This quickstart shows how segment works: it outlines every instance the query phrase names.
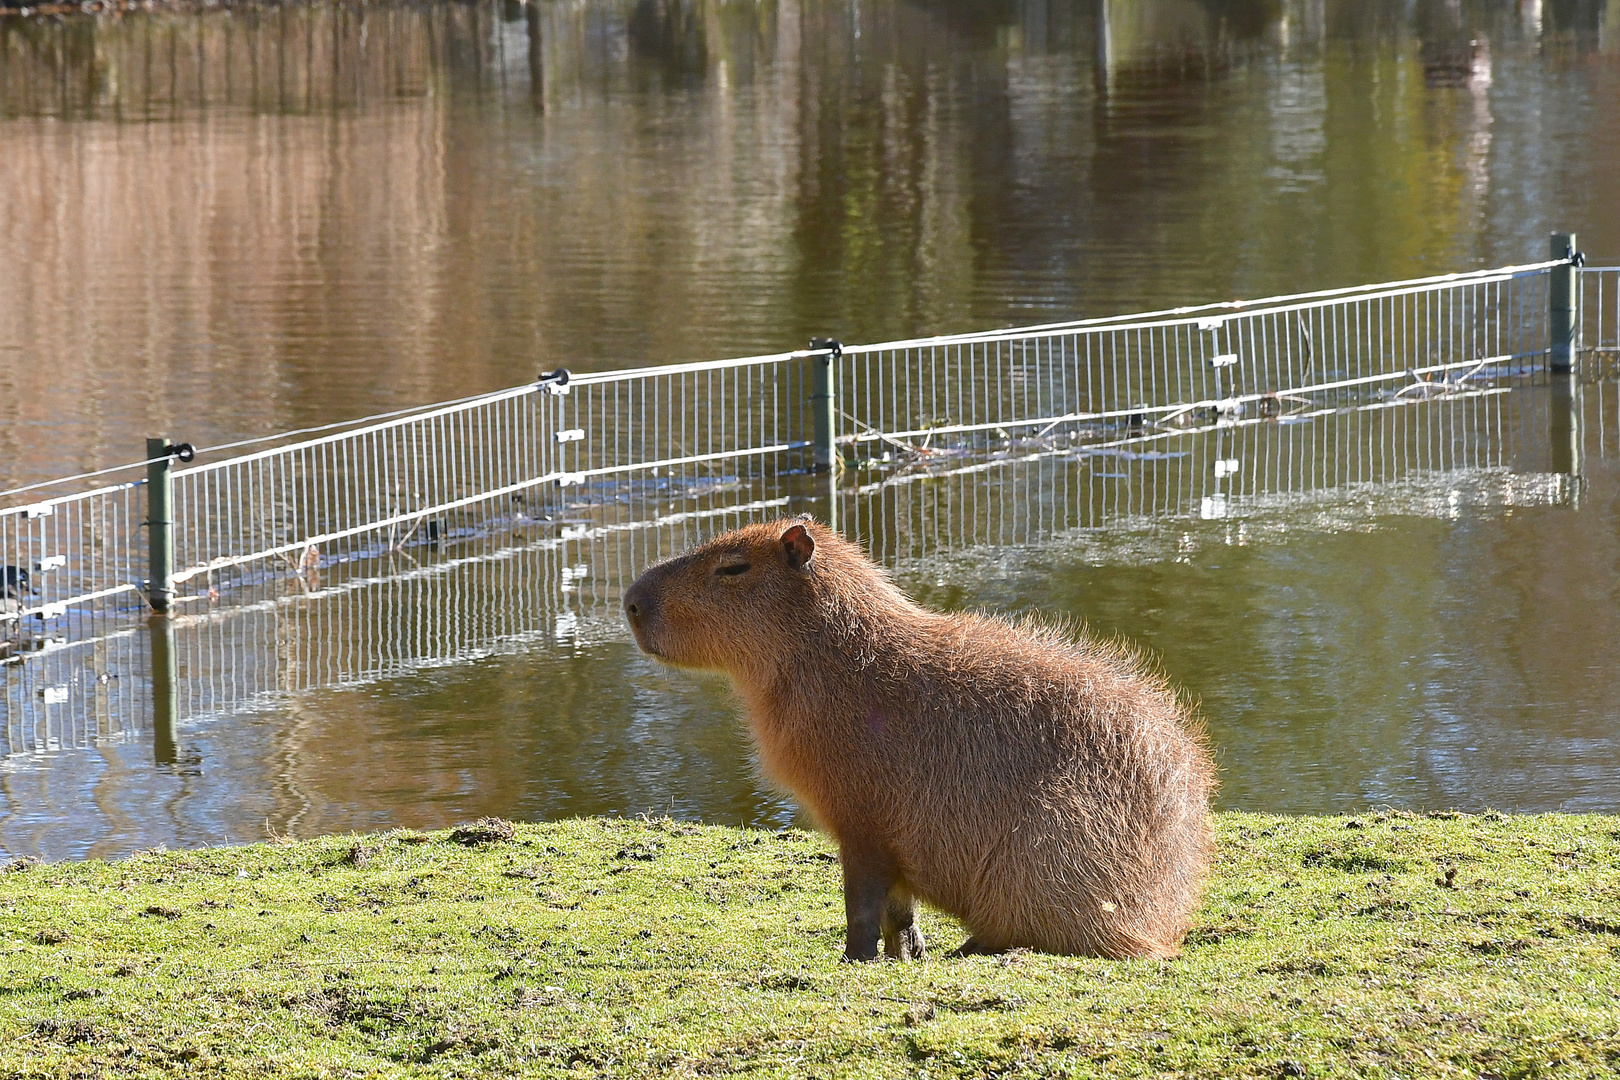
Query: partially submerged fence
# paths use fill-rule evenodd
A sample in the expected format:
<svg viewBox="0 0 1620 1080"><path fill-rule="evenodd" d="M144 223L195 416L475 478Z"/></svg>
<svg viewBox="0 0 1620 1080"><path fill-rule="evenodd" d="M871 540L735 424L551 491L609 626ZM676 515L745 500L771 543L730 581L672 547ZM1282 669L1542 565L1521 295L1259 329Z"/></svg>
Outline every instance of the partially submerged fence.
<svg viewBox="0 0 1620 1080"><path fill-rule="evenodd" d="M1547 363L1548 285L1557 262L1485 272L1263 300L1210 305L1151 315L845 349L843 390L857 408L846 414L840 440L860 446L943 439L1089 441L1137 434L1150 425L1165 430L1256 416L1271 418L1316 408L1345 406L1413 394L1425 395L1526 376Z"/></svg>
<svg viewBox="0 0 1620 1080"><path fill-rule="evenodd" d="M987 333L848 347L829 341L779 355L591 374L552 373L527 386L345 425L198 451L157 441L145 463L149 476L0 510L0 652L17 652L24 628L43 646L100 633L101 619L157 609L206 610L276 581L411 548L515 530L552 529L557 536L652 517L741 485L846 467L870 484L900 472L1004 455L1091 453L1229 425L1293 421L1328 411L1434 398L1529 382L1556 367L1590 326L1596 348L1614 351L1616 271L1580 269L1572 255L1536 264L1392 283Z"/></svg>
<svg viewBox="0 0 1620 1080"><path fill-rule="evenodd" d="M618 598L639 570L721 529L810 508L827 513L825 485L789 485L772 495L718 489L640 518L561 531L480 532L426 557L352 561L242 590L235 604L202 607L179 619L98 620L96 636L31 655L0 678L0 755L150 738L158 761L174 761L182 724L277 704L285 694L403 676L420 668L471 662L501 651L523 649L533 664L563 663L571 649L625 636ZM935 581L939 565L955 562L982 574L986 547L1056 548L1086 560L1180 557L1193 545L1252 542L1281 531L1339 528L1383 513L1447 518L1465 507L1569 504L1574 493L1548 442L1553 393L1520 394L1499 388L1462 392L1435 400L1321 412L1284 423L1253 420L1126 446L1088 447L1074 454L1018 454L907 471L833 488L839 520L883 563L916 580ZM1608 395L1585 403L1593 421L1617 405Z"/></svg>
<svg viewBox="0 0 1620 1080"><path fill-rule="evenodd" d="M1583 266L1578 275L1580 293L1578 303L1580 321L1576 337L1578 351L1599 362L1598 373L1613 374L1620 359L1620 266L1589 267Z"/></svg>

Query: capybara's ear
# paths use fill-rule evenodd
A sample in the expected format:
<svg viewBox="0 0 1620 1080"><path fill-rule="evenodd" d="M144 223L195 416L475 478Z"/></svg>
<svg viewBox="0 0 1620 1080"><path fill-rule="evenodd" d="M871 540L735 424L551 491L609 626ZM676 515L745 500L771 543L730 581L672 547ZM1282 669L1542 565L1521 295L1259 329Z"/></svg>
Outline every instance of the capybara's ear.
<svg viewBox="0 0 1620 1080"><path fill-rule="evenodd" d="M809 566L815 550L815 542L806 528L802 525L793 525L782 534L781 541L789 568L796 570L804 570Z"/></svg>

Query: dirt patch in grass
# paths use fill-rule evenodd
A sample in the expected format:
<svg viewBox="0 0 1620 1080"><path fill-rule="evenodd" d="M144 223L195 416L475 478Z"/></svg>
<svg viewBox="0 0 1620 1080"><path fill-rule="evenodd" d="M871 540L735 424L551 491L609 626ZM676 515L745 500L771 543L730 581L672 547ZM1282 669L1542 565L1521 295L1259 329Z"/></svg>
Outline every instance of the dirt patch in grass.
<svg viewBox="0 0 1620 1080"><path fill-rule="evenodd" d="M451 831L448 838L450 842L466 846L473 846L510 841L516 834L516 827L513 823L498 818L486 817L471 823L458 826Z"/></svg>

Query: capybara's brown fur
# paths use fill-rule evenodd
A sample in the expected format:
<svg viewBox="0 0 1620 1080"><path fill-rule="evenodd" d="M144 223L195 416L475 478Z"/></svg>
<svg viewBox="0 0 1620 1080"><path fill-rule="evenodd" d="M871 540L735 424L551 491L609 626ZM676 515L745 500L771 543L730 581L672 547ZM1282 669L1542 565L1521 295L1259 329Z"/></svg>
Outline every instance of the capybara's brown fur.
<svg viewBox="0 0 1620 1080"><path fill-rule="evenodd" d="M744 699L764 770L793 794L841 846L851 959L875 957L880 934L890 956L920 956L924 945L912 919L914 896L959 917L972 933L962 952L993 952L1015 947L1117 958L1175 956L1201 896L1212 852L1208 808L1214 784L1213 760L1176 695L1119 648L989 616L933 613L908 600L855 545L819 524L800 520L747 526L647 570L625 594L625 607L640 647L672 665L727 671Z"/></svg>

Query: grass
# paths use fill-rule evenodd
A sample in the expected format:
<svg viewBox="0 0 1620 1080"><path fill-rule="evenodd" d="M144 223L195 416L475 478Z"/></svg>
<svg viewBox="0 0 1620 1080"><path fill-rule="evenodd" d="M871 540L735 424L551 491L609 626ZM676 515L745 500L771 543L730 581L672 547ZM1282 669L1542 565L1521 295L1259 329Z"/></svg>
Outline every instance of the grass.
<svg viewBox="0 0 1620 1080"><path fill-rule="evenodd" d="M1620 1076L1620 819L1596 816L1291 818L1222 814L1218 874L1181 960L1116 962L1027 954L943 960L963 935L953 921L931 912L922 924L935 953L921 964L841 964L842 912L836 859L826 839L803 832L755 832L661 821L583 820L434 834L396 833L137 856L124 861L14 867L0 876L0 1071L5 1076L197 1075L294 1076L1136 1076Z"/></svg>

